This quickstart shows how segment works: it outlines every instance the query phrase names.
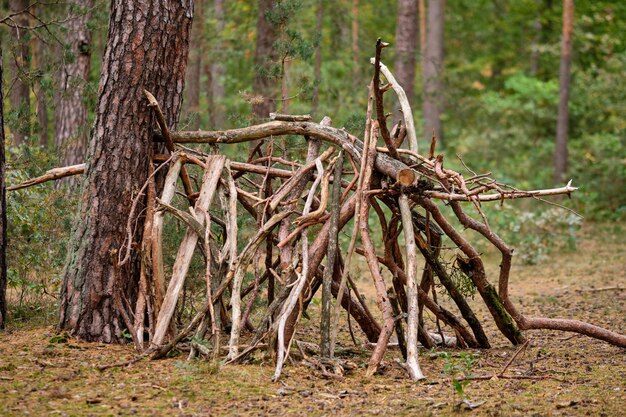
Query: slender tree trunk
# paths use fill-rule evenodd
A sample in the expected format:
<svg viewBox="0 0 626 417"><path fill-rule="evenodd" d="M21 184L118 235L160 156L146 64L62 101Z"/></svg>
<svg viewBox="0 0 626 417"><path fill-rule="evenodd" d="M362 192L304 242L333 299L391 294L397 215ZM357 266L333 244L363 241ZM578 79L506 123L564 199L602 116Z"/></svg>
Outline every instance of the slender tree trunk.
<svg viewBox="0 0 626 417"><path fill-rule="evenodd" d="M426 52L426 7L425 0L418 0L419 18L419 28L420 50L421 60L423 60L425 56Z"/></svg>
<svg viewBox="0 0 626 417"><path fill-rule="evenodd" d="M211 116L211 123L214 129L223 129L226 116L223 101L225 96L224 83L224 77L225 71L223 63L224 58L220 53L224 54L221 45L221 36L216 40L218 43L215 48L215 56L208 68L209 77L208 82L211 107L208 112ZM216 32L221 35L225 26L225 19L224 0L214 0L213 5L214 20L216 21Z"/></svg>
<svg viewBox="0 0 626 417"><path fill-rule="evenodd" d="M256 70L253 81L253 90L255 94L260 96L257 102L253 103L253 112L256 119L259 120L267 119L270 112L274 111L275 105L273 99L276 95L273 80L269 73L270 67L274 64L275 58L275 54L273 51L273 46L277 38L275 27L267 20L266 13L273 7L274 0L259 0L258 5L258 15L257 26L256 47L254 61Z"/></svg>
<svg viewBox="0 0 626 417"><path fill-rule="evenodd" d="M204 0L196 0L194 3L194 14L191 37L191 45L189 51L189 62L187 67L184 111L189 130L198 130L200 126L200 117L199 113L200 109L200 81L202 70L202 58L205 53L204 30Z"/></svg>
<svg viewBox="0 0 626 417"><path fill-rule="evenodd" d="M38 125L39 144L42 148L46 148L49 144L50 139L48 121L48 112L46 95L41 82L41 78L38 78L36 93L36 97L37 101L36 110ZM33 59L33 67L38 69L39 74L43 74L47 71L45 63L45 43L40 39L35 39Z"/></svg>
<svg viewBox="0 0 626 417"><path fill-rule="evenodd" d="M27 14L23 13L14 17L13 20L18 27L11 27L11 34L13 38L14 47L9 66L13 81L10 96L10 105L12 113L17 113L16 119L18 121L12 130L13 134L13 144L20 145L25 142L30 133L30 105L29 70L30 54L29 39L30 35L27 29L22 29L29 26L29 20ZM17 13L25 10L29 4L29 0L9 0L9 9L10 13Z"/></svg>
<svg viewBox="0 0 626 417"><path fill-rule="evenodd" d="M398 13L396 29L396 54L394 67L396 79L405 92L410 104L413 104L416 60L417 42L418 9L416 0L398 0Z"/></svg>
<svg viewBox="0 0 626 417"><path fill-rule="evenodd" d="M533 28L534 34L531 43L531 49L529 69L529 74L536 77L539 71L540 59L540 50L542 27L542 23L539 15L533 22Z"/></svg>
<svg viewBox="0 0 626 417"><path fill-rule="evenodd" d="M123 342L122 330L130 326L128 307L135 305L139 273L139 254L134 252L129 263L120 266L119 261L129 244L136 248L141 243L143 226L140 219L135 227L136 232L131 243L127 241L126 226L130 212L130 203L147 179L152 149L152 132L155 127L155 117L144 96L144 89L153 93L163 109L167 123L172 129L176 125L181 105L190 35L192 12L192 3L169 0L136 0L132 2L114 0L112 4L107 42L103 60L98 102L92 138L89 146L80 213L69 248L61 295L60 328L69 330L75 336L84 340L106 342Z"/></svg>
<svg viewBox="0 0 626 417"><path fill-rule="evenodd" d="M560 183L564 181L567 168L567 160L568 154L567 145L568 137L569 115L570 75L572 47L572 41L574 14L574 0L564 0L563 5L563 23L561 49L561 56L559 76L560 83L556 143L554 165L555 165L554 178L554 183Z"/></svg>
<svg viewBox="0 0 626 417"><path fill-rule="evenodd" d="M7 236L6 195L5 172L5 145L4 122L4 101L3 86L4 82L2 44L0 47L0 329L4 329L6 324L7 305L6 300L7 271L6 258Z"/></svg>
<svg viewBox="0 0 626 417"><path fill-rule="evenodd" d="M290 63L287 57L282 63L281 80L281 102L282 104L281 109L282 113L287 114L289 113L289 90L288 86L289 72Z"/></svg>
<svg viewBox="0 0 626 417"><path fill-rule="evenodd" d="M67 58L61 67L59 77L59 88L56 99L55 114L55 145L61 152L61 164L67 166L84 162L86 153L89 133L89 117L87 107L84 101L85 86L88 82L91 62L92 36L87 26L90 15L89 11L93 6L93 0L72 0L71 8L78 11L76 17L71 19L67 22L68 28L65 38L66 42ZM70 185L74 184L75 179L71 177L66 180Z"/></svg>
<svg viewBox="0 0 626 417"><path fill-rule="evenodd" d="M359 0L352 0L352 16L351 27L352 49L353 73L355 82L357 78L355 74L358 74L359 68L359 48L358 44L359 32Z"/></svg>
<svg viewBox="0 0 626 417"><path fill-rule="evenodd" d="M428 0L426 39L426 51L425 56L422 61L423 94L424 132L425 138L429 143L433 131L439 142L443 143L441 116L443 104L443 85L442 80L443 60L444 50L443 46L444 22L444 14L445 0Z"/></svg>
<svg viewBox="0 0 626 417"><path fill-rule="evenodd" d="M319 103L319 95L321 80L322 51L322 35L324 12L324 0L318 0L318 6L316 16L316 33L318 37L318 43L315 54L314 73L315 83L312 100L312 115L317 115Z"/></svg>

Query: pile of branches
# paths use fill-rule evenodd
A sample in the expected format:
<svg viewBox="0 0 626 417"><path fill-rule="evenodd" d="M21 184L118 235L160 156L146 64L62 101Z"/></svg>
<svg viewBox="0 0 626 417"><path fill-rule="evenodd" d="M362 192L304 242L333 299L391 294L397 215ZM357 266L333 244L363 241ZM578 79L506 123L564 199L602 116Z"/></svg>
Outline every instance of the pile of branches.
<svg viewBox="0 0 626 417"><path fill-rule="evenodd" d="M272 114L270 122L226 131L169 131L154 97L146 92L161 127L158 135L171 153L155 156L153 172L168 169L160 196L146 184L148 200L142 254L140 293L130 330L137 349L160 359L182 341L188 342L192 356L199 354L213 359L221 358L221 345L227 345L226 363L240 362L255 349L268 348L276 363L274 378L279 379L301 319L314 295L322 288L319 359L309 358L325 373L342 365L334 356L341 309L345 309L373 346L367 373L371 376L378 368L395 331L410 379L424 378L418 363L418 343L428 348L444 342L462 347L489 348L491 343L442 254L442 242L446 236L455 247L454 273L463 274L480 295L499 331L514 345L525 343L523 330L548 329L577 332L626 348L626 336L578 320L526 317L511 301L508 288L513 249L491 229L482 208L483 203L572 193L576 189L569 184L561 188L525 191L500 183L488 174L465 176L445 166L443 155L437 155L435 137L426 153L419 151L411 110L405 93L380 58L385 44L379 41L373 61L374 75L369 87L365 130L361 139L332 126L329 117L316 124L310 117ZM206 302L183 328L177 329L173 321L196 245L200 248L206 267ZM188 226L168 280L165 275L163 252L164 214L173 215ZM488 278L483 260L476 248L453 226L456 222L475 231L501 252L501 262L496 286ZM371 313L349 271L355 253L365 258L376 291L379 314ZM383 104L384 93L395 91L404 118L389 131ZM279 138L290 135L303 137L308 148L303 164L291 158ZM247 162L232 161L220 154L221 148L244 142L252 142ZM254 235L242 244L236 224L241 216L249 216L256 224ZM179 176L191 209L187 211L171 206ZM190 163L204 170L199 192L195 192L186 167ZM347 251L341 251L337 234L353 219L353 227ZM438 303L435 284L444 290L457 307L453 312ZM379 222L382 242L373 242L370 230L371 216ZM427 328L425 310L437 319L437 332ZM191 143L211 144L207 152L182 146ZM132 241L134 211L143 189L132 208L128 241ZM120 252L120 265L128 261L131 249ZM450 206L455 223L442 210L442 205ZM255 278L244 287L244 277L250 271ZM478 218L467 215L466 206L474 207ZM384 280L382 268L388 269L391 283ZM85 167L67 167L75 174ZM64 176L55 170L48 177Z"/></svg>

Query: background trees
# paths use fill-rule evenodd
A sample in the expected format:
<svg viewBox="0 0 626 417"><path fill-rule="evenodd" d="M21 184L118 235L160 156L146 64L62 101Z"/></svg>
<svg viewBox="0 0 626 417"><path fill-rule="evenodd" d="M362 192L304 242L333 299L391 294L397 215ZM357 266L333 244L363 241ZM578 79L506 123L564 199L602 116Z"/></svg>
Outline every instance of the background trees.
<svg viewBox="0 0 626 417"><path fill-rule="evenodd" d="M555 150L555 170L554 179L555 183L563 182L565 179L567 164L567 144L569 125L569 107L570 85L570 73L572 53L572 42L574 14L574 0L564 0L563 5L563 14L560 67L559 72L559 101L557 121L556 143Z"/></svg>
<svg viewBox="0 0 626 417"><path fill-rule="evenodd" d="M6 320L7 308L6 292L7 284L6 246L7 244L7 227L5 172L6 167L5 160L5 145L4 122L4 101L3 86L4 76L2 59L3 53L2 47L0 45L0 142L0 233L0 329L4 329Z"/></svg>
<svg viewBox="0 0 626 417"><path fill-rule="evenodd" d="M54 137L55 145L60 151L60 161L62 165L72 165L84 162L85 158L89 133L89 112L84 94L89 78L91 64L92 42L91 30L87 27L94 1L92 0L73 0L67 9L77 15L68 21L64 39L63 58L59 71L59 85L55 97L54 115L55 119Z"/></svg>
<svg viewBox="0 0 626 417"><path fill-rule="evenodd" d="M444 53L444 29L445 21L444 16L445 0L429 0L427 3L426 42L424 54L422 58L423 98L424 132L425 140L428 141L433 134L439 141L443 142L443 133L441 119L444 95L443 87Z"/></svg>

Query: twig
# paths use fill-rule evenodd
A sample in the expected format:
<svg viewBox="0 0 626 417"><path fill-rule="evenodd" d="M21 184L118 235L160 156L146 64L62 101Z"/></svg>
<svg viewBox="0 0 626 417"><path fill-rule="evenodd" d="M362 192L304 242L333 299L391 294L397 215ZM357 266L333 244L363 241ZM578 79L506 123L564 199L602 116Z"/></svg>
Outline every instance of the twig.
<svg viewBox="0 0 626 417"><path fill-rule="evenodd" d="M524 351L527 347L529 345L530 339L527 339L519 348L515 353L505 365L501 371L496 375L500 378L502 377L508 368L522 351Z"/></svg>

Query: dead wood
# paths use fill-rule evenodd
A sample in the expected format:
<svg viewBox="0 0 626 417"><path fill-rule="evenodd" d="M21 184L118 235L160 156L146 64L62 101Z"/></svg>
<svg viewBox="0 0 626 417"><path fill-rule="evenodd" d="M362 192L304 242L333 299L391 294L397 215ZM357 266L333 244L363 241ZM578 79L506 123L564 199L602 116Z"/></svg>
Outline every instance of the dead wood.
<svg viewBox="0 0 626 417"><path fill-rule="evenodd" d="M248 141L258 141L247 161L227 161L224 156L208 155L200 149L185 148L171 155L155 155L152 160L169 170L160 192L150 180L130 204L141 208L147 198L144 240L139 245L132 242L134 218L128 220L125 262L139 248L142 262L138 300L133 306L118 297L115 301L138 349L142 349L146 330L152 343L143 356L162 357L193 333L190 356L199 351L214 360L220 352L220 332L230 324L227 363L239 362L256 349L267 348L276 360L274 379L281 377L298 324L317 291L322 288L322 318L320 322L320 353L326 358L333 358L342 309L358 324L368 341L376 343L368 364L367 376L377 372L393 331L397 332L411 380L423 378L418 361L418 340L426 347L452 342L461 347L490 347L481 323L455 284L442 239L447 236L457 251L457 265L473 283L501 333L514 344L524 343L523 329L550 329L577 332L626 348L626 336L581 321L524 316L510 300L508 287L513 251L490 227L481 204L519 198L539 198L552 195L569 195L577 189L570 184L554 189L523 191L497 181L488 173L466 177L444 165L444 156L435 154L436 139L431 141L428 155L420 155L408 97L382 61L383 42L379 40L374 59L374 76L369 88L363 140L330 125L329 117L317 124L307 115L272 114L270 122L237 129L218 131L170 132L153 97L146 91L160 128L154 139L164 141L169 153L182 143L210 144L212 154L221 147ZM171 320L177 308L182 312L189 290L185 278L198 240L205 259L203 304L192 317L180 313L181 329L177 330ZM185 235L179 248L166 295L165 290L163 234L164 215L172 215L186 223ZM354 251L365 257L376 291L376 300L382 322L377 321L358 292L360 283L351 280L350 265ZM473 230L501 252L497 289L490 281L482 257L470 240L455 227L456 221ZM397 94L404 117L389 133L382 95L391 88ZM8 189L13 190L84 172L85 164L50 170L43 175ZM307 144L306 161L296 163L297 151L281 148L273 138L288 135L303 136ZM313 357L302 352L304 360L327 377L336 377L332 360ZM186 199L197 202L191 214L172 203L180 176ZM198 165L204 170L198 193L193 192L186 164ZM238 253L238 221L252 217L254 223ZM338 241L338 234L351 219L355 223L345 255ZM383 242L375 242L369 225L371 207L377 215ZM435 284L455 302L452 312L439 304ZM504 375L517 353L498 375L478 375L475 379L527 377ZM421 307L437 320L436 329L428 329L429 323L421 318ZM468 215L463 206L469 202L478 212L477 220ZM222 206L211 211L211 200L217 191ZM213 349L208 350L194 338L212 339ZM244 288L244 276L253 270L255 279ZM393 283L386 283L380 266L390 271ZM353 170L343 172L343 156L349 160ZM422 286L416 282L423 258ZM587 290L591 291L622 291L620 287ZM256 332L248 343L245 330ZM379 134L386 147L376 147ZM450 205L452 213L440 209L443 204ZM267 284L267 302L260 297ZM400 147L406 136L409 150ZM335 161L330 159L338 149L340 157ZM334 312L330 293L336 297ZM363 246L356 247L359 235ZM229 302L223 294L228 288Z"/></svg>

